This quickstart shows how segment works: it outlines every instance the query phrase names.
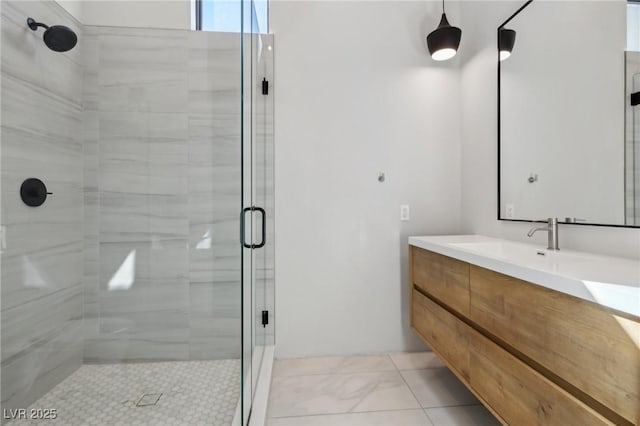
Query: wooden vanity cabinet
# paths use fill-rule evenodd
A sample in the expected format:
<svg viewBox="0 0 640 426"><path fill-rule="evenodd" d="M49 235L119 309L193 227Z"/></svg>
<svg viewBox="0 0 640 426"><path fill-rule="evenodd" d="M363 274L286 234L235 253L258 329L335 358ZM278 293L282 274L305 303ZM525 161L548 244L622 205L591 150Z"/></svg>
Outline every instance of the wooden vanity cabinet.
<svg viewBox="0 0 640 426"><path fill-rule="evenodd" d="M413 282L416 287L432 295L461 313L467 315L469 308L469 278L470 264L432 252L424 250L415 250L412 257L414 266L413 271Z"/></svg>
<svg viewBox="0 0 640 426"><path fill-rule="evenodd" d="M499 420L506 425L640 425L640 319L617 313L590 302L416 247L410 245L411 283L411 325L414 330Z"/></svg>
<svg viewBox="0 0 640 426"><path fill-rule="evenodd" d="M450 368L460 377L467 381L470 379L469 370L469 340L468 326L452 315L443 310L439 305L418 291L413 290L413 305L414 313L412 321L414 330L419 334L422 339L428 342L434 347L438 348L438 354L447 361Z"/></svg>

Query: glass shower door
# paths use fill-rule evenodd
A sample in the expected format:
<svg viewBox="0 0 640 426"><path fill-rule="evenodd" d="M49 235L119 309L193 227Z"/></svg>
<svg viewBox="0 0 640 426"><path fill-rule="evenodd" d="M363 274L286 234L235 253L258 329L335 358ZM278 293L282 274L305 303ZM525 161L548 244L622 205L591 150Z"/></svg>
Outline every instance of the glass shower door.
<svg viewBox="0 0 640 426"><path fill-rule="evenodd" d="M273 49L272 36L259 33L256 22L252 21L249 31L243 32L243 125L242 149L243 167L242 242L243 272L242 288L243 310L242 316L243 344L242 354L243 388L242 416L244 424L248 422L266 345L273 342L273 185L273 98L271 85L273 65Z"/></svg>
<svg viewBox="0 0 640 426"><path fill-rule="evenodd" d="M640 226L640 105L632 101L632 107L630 128L631 158L632 163L631 168L631 180L632 218L633 222L628 225ZM640 93L640 72L632 76L632 93Z"/></svg>
<svg viewBox="0 0 640 426"><path fill-rule="evenodd" d="M254 232L263 243L261 247L253 251L253 260L255 277L253 310L254 314L253 384L256 385L266 345L273 344L273 253L274 242L273 233L274 228L273 173L273 35L257 34L252 37L252 46L254 66L252 70L253 74L254 89L252 93L252 114L253 186L252 195L255 205L261 209L259 217L254 223Z"/></svg>
<svg viewBox="0 0 640 426"><path fill-rule="evenodd" d="M254 391L253 380L253 350L254 340L253 333L254 313L253 306L255 282L255 265L254 261L255 239L253 192L253 165L251 109L251 61L247 54L246 34L242 34L243 53L242 78L242 140L241 144L242 158L242 192L240 236L242 259L242 282L241 286L242 300L242 361L242 389L241 410L242 425L248 425Z"/></svg>

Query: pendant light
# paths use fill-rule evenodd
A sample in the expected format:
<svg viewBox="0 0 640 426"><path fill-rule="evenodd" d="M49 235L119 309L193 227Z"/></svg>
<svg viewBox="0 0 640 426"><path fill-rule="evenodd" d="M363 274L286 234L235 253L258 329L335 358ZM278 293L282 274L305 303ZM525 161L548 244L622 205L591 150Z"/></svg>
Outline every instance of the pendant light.
<svg viewBox="0 0 640 426"><path fill-rule="evenodd" d="M461 29L450 25L446 17L443 0L442 3L443 12L438 27L427 36L427 44L429 52L434 60L439 61L447 60L455 56L460 43L462 33Z"/></svg>
<svg viewBox="0 0 640 426"><path fill-rule="evenodd" d="M502 61L506 59L510 56L514 46L516 37L516 32L511 29L501 28L499 32L499 38L498 42L499 48L499 60Z"/></svg>

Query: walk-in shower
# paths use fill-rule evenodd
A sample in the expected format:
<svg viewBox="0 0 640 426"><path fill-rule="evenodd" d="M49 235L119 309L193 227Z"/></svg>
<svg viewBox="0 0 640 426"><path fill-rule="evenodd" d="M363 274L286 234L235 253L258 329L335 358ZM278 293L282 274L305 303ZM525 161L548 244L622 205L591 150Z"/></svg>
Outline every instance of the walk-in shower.
<svg viewBox="0 0 640 426"><path fill-rule="evenodd" d="M225 425L247 423L265 347L274 343L273 280L273 86L263 95L262 81L273 81L273 36L259 33L251 22L236 33L83 25L53 0L2 1L1 171L1 390L3 422L26 424L53 419L61 424L152 424ZM48 27L28 18L59 25ZM47 28L42 41L39 26Z"/></svg>

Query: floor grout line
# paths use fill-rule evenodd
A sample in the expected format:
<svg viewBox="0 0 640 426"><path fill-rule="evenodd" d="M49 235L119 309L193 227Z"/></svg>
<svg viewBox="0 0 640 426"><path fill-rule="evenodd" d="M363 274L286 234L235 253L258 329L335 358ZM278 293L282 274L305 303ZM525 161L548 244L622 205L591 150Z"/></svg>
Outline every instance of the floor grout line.
<svg viewBox="0 0 640 426"><path fill-rule="evenodd" d="M357 358L370 358L379 357L377 358L387 357L394 370L401 371L408 371L441 368L447 368L445 364L432 367L418 368L400 368L393 359L392 355L431 354L436 355L431 351L425 351L423 352L406 352L408 353L397 352L380 354L364 355L342 356L331 356L309 357L280 358L274 360L274 366L281 363L286 363L290 361L311 360L317 360L315 361L334 359ZM304 375L333 374L331 373L312 373L310 374L301 374ZM392 371L391 369L389 370L371 370L366 372ZM297 376L300 374L290 375L293 376Z"/></svg>
<svg viewBox="0 0 640 426"><path fill-rule="evenodd" d="M429 370L446 369L447 367L443 365L441 366L430 367L415 369L400 369L394 364L394 369L387 369L383 370L379 369L375 370L357 371L348 371L330 372L314 373L292 374L274 374L273 377L276 378L298 377L315 376L331 376L347 374L367 374L380 373L399 372L420 371Z"/></svg>
<svg viewBox="0 0 640 426"><path fill-rule="evenodd" d="M424 408L420 401L411 387L406 380L404 376L400 371L399 374L403 382L407 387L411 393L418 404L423 410Z"/></svg>
<svg viewBox="0 0 640 426"><path fill-rule="evenodd" d="M428 420L431 424L431 426L435 426L435 422L431 418L427 412L427 411L428 410L423 408L423 411Z"/></svg>
<svg viewBox="0 0 640 426"><path fill-rule="evenodd" d="M424 411L424 408L403 408L401 409L390 409L380 410L354 411L343 412L333 413L317 413L297 415L293 415L272 417L267 418L278 419L294 418L305 417L331 416L338 415L358 414L377 413L385 412L420 411Z"/></svg>
<svg viewBox="0 0 640 426"><path fill-rule="evenodd" d="M387 356L390 360L392 364L393 364L397 371L401 371L398 366L393 359L391 355L392 354L387 354Z"/></svg>
<svg viewBox="0 0 640 426"><path fill-rule="evenodd" d="M268 416L269 419L279 419L296 418L326 416L334 416L354 414L381 413L384 412L421 411L425 412L432 424L433 422L426 412L427 410L434 409L462 407L483 407L483 404L457 404L453 405L448 405L428 407L409 408L376 410L356 411L337 412L327 413L313 413L296 415L276 416Z"/></svg>
<svg viewBox="0 0 640 426"><path fill-rule="evenodd" d="M322 373L299 374L285 375L276 375L273 377L279 379L283 378L300 377L325 376L353 375L363 374L372 374L389 373L393 373L403 371L414 371L414 370L403 370L392 369L388 370L363 371L349 372ZM415 370L416 372L420 370Z"/></svg>
<svg viewBox="0 0 640 426"><path fill-rule="evenodd" d="M435 409L445 408L462 407L467 407L484 406L480 403L471 403L467 404L457 404L447 405L428 407L423 407L424 410Z"/></svg>

